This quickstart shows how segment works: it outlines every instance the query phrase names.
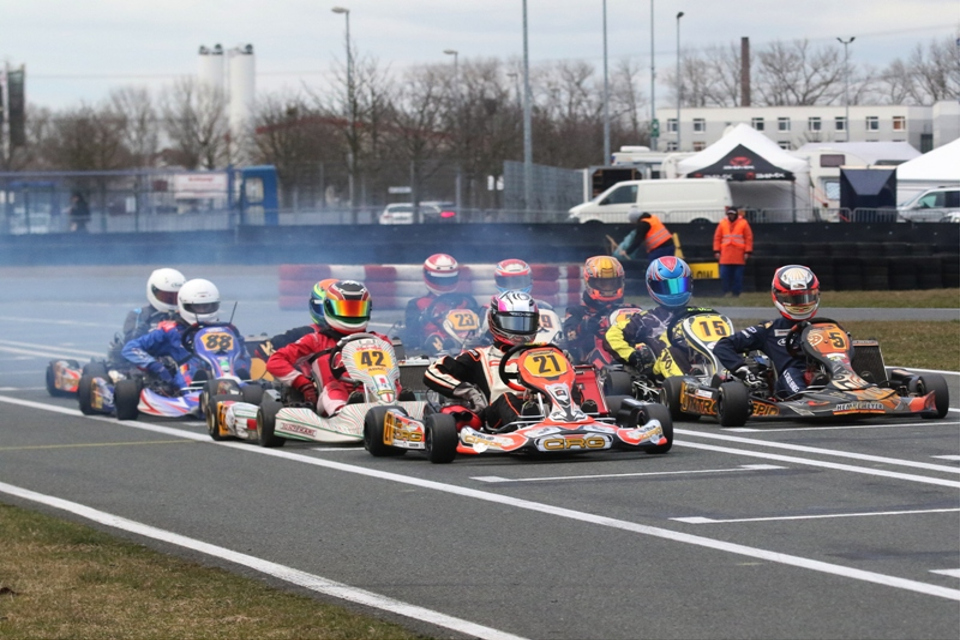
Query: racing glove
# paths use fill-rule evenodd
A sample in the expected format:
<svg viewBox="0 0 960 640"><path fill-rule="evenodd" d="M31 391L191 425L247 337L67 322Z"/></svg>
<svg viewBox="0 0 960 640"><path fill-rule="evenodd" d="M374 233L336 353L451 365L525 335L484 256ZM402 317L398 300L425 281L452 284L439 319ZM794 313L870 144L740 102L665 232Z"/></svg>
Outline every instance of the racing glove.
<svg viewBox="0 0 960 640"><path fill-rule="evenodd" d="M643 370L653 365L656 359L652 349L647 344L641 343L636 345L635 349L630 355L628 361L630 365L639 370Z"/></svg>
<svg viewBox="0 0 960 640"><path fill-rule="evenodd" d="M319 395L315 384L305 376L298 376L292 384L293 388L297 390L302 396L305 402L315 405L319 399Z"/></svg>
<svg viewBox="0 0 960 640"><path fill-rule="evenodd" d="M154 376L167 385L172 382L174 377L167 367L162 362L155 360L148 364L146 368L147 372Z"/></svg>
<svg viewBox="0 0 960 640"><path fill-rule="evenodd" d="M762 386L762 381L758 375L747 365L742 365L733 372L735 376L743 381L749 388L754 389Z"/></svg>
<svg viewBox="0 0 960 640"><path fill-rule="evenodd" d="M486 398L479 388L472 384L468 383L462 383L453 390L454 397L458 398L467 406L475 411L480 411L486 407L488 403Z"/></svg>

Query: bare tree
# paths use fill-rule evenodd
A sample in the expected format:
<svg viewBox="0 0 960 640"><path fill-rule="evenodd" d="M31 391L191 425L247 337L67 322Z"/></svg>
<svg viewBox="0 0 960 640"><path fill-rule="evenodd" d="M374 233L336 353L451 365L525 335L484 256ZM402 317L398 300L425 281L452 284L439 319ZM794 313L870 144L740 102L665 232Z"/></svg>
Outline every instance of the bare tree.
<svg viewBox="0 0 960 640"><path fill-rule="evenodd" d="M227 158L229 129L226 113L226 102L222 90L202 84L191 77L178 79L165 97L162 110L165 133L172 142L172 154L174 162L188 169L213 169L223 165Z"/></svg>
<svg viewBox="0 0 960 640"><path fill-rule="evenodd" d="M119 88L112 92L109 99L112 109L122 121L123 140L136 167L147 167L153 163L159 148L159 123L158 116L148 89L144 87L131 87Z"/></svg>
<svg viewBox="0 0 960 640"><path fill-rule="evenodd" d="M761 104L772 106L830 104L842 98L844 83L844 66L842 53L839 48L827 46L812 50L807 40L798 40L791 43L774 42L757 53L756 81L752 83Z"/></svg>
<svg viewBox="0 0 960 640"><path fill-rule="evenodd" d="M638 62L631 62L628 57L617 62L612 77L611 105L612 135L614 139L618 137L622 138L621 144L636 143L649 134L642 111L646 108L647 102L639 86L640 67Z"/></svg>
<svg viewBox="0 0 960 640"><path fill-rule="evenodd" d="M124 129L122 120L109 106L95 107L83 104L77 108L56 112L51 118L47 133L41 143L41 152L50 168L75 171L101 171L121 169L129 166L130 155L124 144Z"/></svg>
<svg viewBox="0 0 960 640"><path fill-rule="evenodd" d="M884 97L892 104L930 104L943 100L955 100L960 98L960 48L955 43L956 37L950 37L943 40L930 42L925 48L919 43L906 61L897 57L880 75L880 83Z"/></svg>

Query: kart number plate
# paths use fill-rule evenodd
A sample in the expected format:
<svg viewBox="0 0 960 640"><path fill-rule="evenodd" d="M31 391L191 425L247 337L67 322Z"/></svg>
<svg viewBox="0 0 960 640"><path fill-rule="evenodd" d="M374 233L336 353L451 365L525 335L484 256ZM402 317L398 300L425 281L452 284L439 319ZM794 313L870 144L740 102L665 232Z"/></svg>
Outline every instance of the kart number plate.
<svg viewBox="0 0 960 640"><path fill-rule="evenodd" d="M456 332L467 331L471 331L479 329L479 320L477 314L471 310L467 309L455 309L448 312L446 318Z"/></svg>
<svg viewBox="0 0 960 640"><path fill-rule="evenodd" d="M372 349L358 349L353 355L355 366L361 371L368 372L375 369L379 370L392 368L394 366L392 357L389 353L382 349L378 348Z"/></svg>
<svg viewBox="0 0 960 640"><path fill-rule="evenodd" d="M216 352L229 351L233 350L234 346L234 340L232 335L227 332L208 332L202 336L201 340L204 346L207 350Z"/></svg>
<svg viewBox="0 0 960 640"><path fill-rule="evenodd" d="M731 335L731 328L727 320L723 317L719 315L705 314L689 320L687 326L694 336L705 342L712 342L724 337Z"/></svg>
<svg viewBox="0 0 960 640"><path fill-rule="evenodd" d="M531 376L539 378L555 378L564 374L570 370L570 366L568 360L561 355L556 349L534 349L523 354L521 365Z"/></svg>

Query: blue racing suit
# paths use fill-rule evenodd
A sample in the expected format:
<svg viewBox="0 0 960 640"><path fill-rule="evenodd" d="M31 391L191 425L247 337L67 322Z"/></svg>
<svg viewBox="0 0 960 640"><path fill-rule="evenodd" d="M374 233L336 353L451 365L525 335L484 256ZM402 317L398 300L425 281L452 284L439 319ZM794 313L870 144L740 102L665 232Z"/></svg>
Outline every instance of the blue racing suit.
<svg viewBox="0 0 960 640"><path fill-rule="evenodd" d="M787 337L792 329L799 321L790 320L783 317L749 327L732 335L720 339L712 350L723 366L732 372L747 363L742 354L754 350L762 351L770 358L777 373L776 392L780 395L791 395L806 389L807 385L805 378L806 362L802 356L792 356L786 346Z"/></svg>
<svg viewBox="0 0 960 640"><path fill-rule="evenodd" d="M190 360L193 354L183 344L183 334L190 328L181 322L173 321L160 322L157 328L127 342L122 349L121 353L124 358L142 370L155 376L166 384L180 388L187 385L180 371L172 372L158 359L168 356L180 365Z"/></svg>

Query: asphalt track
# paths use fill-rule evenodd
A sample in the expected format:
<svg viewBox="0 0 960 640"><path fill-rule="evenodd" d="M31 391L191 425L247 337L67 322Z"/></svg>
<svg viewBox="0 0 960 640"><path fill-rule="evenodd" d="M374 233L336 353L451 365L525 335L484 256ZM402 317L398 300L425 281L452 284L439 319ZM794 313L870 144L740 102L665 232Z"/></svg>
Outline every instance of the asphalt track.
<svg viewBox="0 0 960 640"><path fill-rule="evenodd" d="M714 422L677 423L675 448L666 456L601 453L543 460L508 458L460 458L450 465L431 465L418 455L376 460L359 448L290 444L278 451L240 443L212 443L200 422L145 419L129 422L80 416L72 399L49 398L43 387L43 370L48 358L99 356L128 309L142 301L143 269L126 273L0 272L0 500L94 524L162 550L319 594L439 637L530 638L960 638L960 388L957 375L949 375L952 408L946 420L869 421L808 425L788 421L721 430ZM276 278L251 273L187 266L188 278L203 274L219 284L225 300L240 300L234 320L244 333L271 333L305 323L307 314L276 311ZM385 329L394 317L378 313L378 328Z"/></svg>

